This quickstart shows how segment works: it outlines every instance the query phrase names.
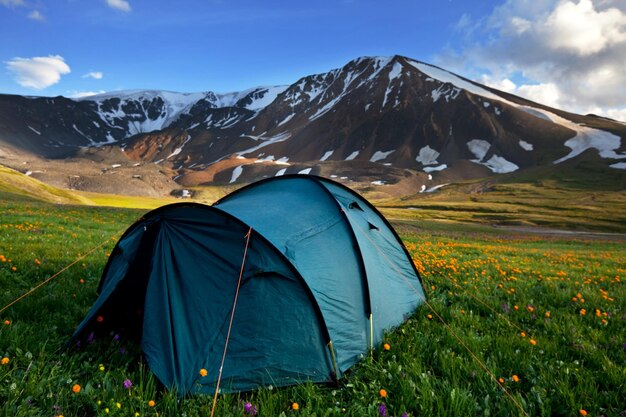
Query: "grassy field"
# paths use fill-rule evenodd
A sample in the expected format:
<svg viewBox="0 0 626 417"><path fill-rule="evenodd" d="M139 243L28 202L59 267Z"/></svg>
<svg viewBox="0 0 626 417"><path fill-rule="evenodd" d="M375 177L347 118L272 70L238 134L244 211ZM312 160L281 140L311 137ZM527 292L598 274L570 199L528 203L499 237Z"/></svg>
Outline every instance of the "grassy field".
<svg viewBox="0 0 626 417"><path fill-rule="evenodd" d="M433 221L404 212L398 216L411 220L396 224L422 275L430 306L423 306L404 325L387 335L388 350L381 348L350 371L338 386L314 384L278 389L267 388L247 394L219 396L215 416L250 416L252 406L263 416L558 416L623 416L626 411L626 244L621 240L546 237L500 231L484 226ZM57 206L19 197L0 197L0 309L73 262L78 261L37 291L0 313L0 416L208 416L213 397L195 396L178 400L176 394L162 389L142 361L136 347L121 340L102 340L81 348L67 350L66 342L95 300L100 275L116 238L146 210L81 206Z"/></svg>

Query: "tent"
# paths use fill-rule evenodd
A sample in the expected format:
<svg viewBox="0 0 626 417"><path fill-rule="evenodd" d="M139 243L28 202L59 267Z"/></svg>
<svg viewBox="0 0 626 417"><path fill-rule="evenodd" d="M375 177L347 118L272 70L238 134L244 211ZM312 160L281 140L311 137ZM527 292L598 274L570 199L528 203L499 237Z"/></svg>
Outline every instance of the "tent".
<svg viewBox="0 0 626 417"><path fill-rule="evenodd" d="M127 230L112 252L100 282L98 300L74 333L73 340L81 340L93 335L124 331L138 340L151 370L164 385L181 393L215 391L227 337L231 326L221 380L221 392L245 391L268 385L283 386L309 381L322 382L336 379L383 341L384 332L402 323L425 299L419 276L406 249L392 227L372 205L349 188L327 179L306 175L291 175L259 181L232 193L211 206L192 203L171 204L149 212Z"/></svg>

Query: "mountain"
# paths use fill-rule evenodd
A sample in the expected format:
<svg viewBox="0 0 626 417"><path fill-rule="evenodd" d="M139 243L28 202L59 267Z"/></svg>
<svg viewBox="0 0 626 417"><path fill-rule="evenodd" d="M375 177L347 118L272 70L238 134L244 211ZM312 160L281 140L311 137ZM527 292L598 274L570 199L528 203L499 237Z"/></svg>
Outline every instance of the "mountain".
<svg viewBox="0 0 626 417"><path fill-rule="evenodd" d="M189 94L160 91L123 91L76 99L0 95L0 163L16 165L26 155L46 166L39 178L71 188L100 188L117 182L126 187L126 192L159 194L178 187L190 187L203 184L235 184L288 173L313 173L382 189L386 185L404 194L433 190L445 183L504 174L513 175L540 167L575 166L583 161L626 176L626 124L593 115L578 115L551 108L476 83L435 66L399 56L359 58L326 73L307 76L288 86L260 87L228 94L206 92ZM79 180L70 181L67 171L55 177L52 167L59 161L73 161ZM139 176L143 182L133 188L131 182ZM149 185L144 178L152 175Z"/></svg>

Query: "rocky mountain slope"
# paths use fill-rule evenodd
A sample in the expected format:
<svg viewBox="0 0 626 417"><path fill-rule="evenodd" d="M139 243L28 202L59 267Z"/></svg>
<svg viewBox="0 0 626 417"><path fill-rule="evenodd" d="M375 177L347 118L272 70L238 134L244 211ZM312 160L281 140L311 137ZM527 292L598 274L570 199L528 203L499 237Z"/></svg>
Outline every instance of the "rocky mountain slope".
<svg viewBox="0 0 626 417"><path fill-rule="evenodd" d="M235 184L287 173L313 173L373 187L389 187L401 195L431 191L449 182L505 174L513 175L538 167L591 161L607 170L626 172L626 124L591 115L581 116L554 109L474 83L442 69L401 56L360 58L327 73L307 76L288 86L261 87L225 95L209 92L185 94L160 91L130 91L109 93L77 100L60 97L53 98L0 95L0 163L35 172L30 165L40 167L34 175L61 186L86 189L124 187L125 192L160 194L176 188L212 183ZM66 170L69 161L73 163L72 173Z"/></svg>

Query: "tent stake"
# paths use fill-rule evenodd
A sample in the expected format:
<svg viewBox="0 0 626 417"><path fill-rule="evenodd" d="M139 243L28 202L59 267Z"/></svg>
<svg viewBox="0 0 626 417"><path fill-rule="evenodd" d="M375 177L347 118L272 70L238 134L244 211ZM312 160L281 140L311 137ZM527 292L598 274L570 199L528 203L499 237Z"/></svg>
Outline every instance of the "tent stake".
<svg viewBox="0 0 626 417"><path fill-rule="evenodd" d="M338 384L339 377L339 373L338 369L334 350L332 340L328 343L329 350L330 348L331 357L333 364L334 371L335 375L335 380Z"/></svg>

